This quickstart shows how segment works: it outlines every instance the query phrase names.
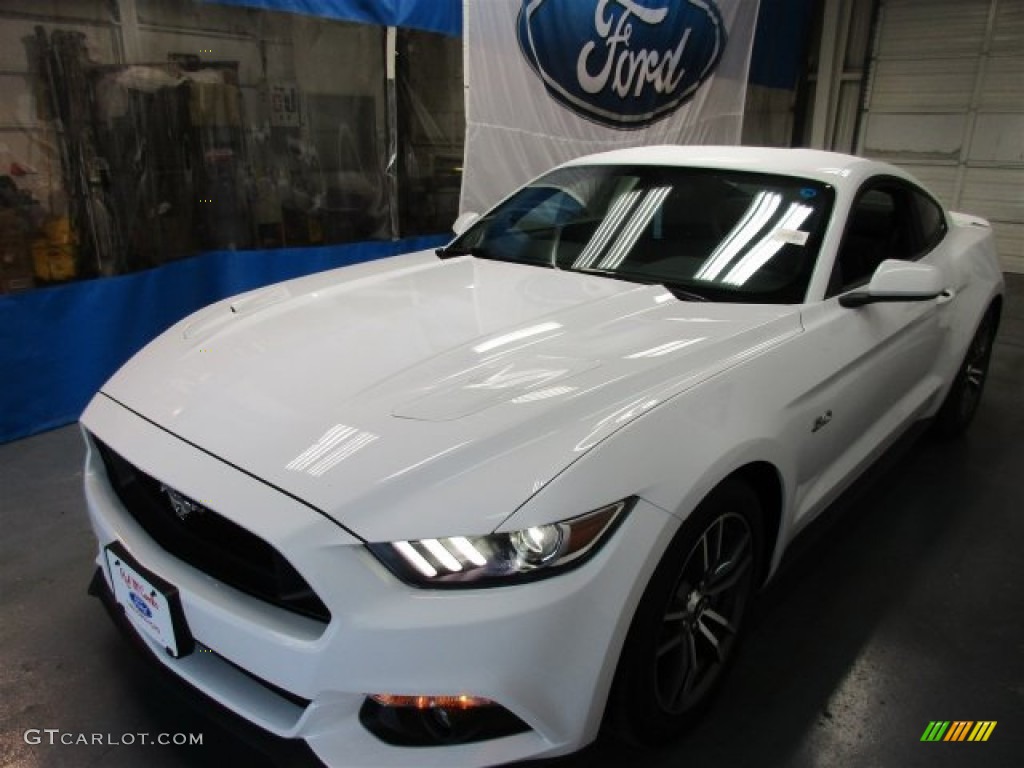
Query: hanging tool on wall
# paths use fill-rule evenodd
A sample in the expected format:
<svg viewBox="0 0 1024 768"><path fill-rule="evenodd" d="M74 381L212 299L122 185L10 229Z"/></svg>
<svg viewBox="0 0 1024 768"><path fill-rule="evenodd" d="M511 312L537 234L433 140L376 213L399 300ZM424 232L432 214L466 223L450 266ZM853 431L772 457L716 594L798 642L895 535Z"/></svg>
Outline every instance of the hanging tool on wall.
<svg viewBox="0 0 1024 768"><path fill-rule="evenodd" d="M65 245L77 243L77 255L74 259L78 276L85 274L108 275L114 272L118 251L116 240L116 227L112 226L110 207L107 203L104 186L105 164L97 154L93 123L92 89L88 71L90 64L83 33L57 29L48 35L43 26L35 26L36 52L45 95L44 105L54 131L68 203L68 226L55 226L52 231L65 233ZM61 272L63 277L75 276Z"/></svg>

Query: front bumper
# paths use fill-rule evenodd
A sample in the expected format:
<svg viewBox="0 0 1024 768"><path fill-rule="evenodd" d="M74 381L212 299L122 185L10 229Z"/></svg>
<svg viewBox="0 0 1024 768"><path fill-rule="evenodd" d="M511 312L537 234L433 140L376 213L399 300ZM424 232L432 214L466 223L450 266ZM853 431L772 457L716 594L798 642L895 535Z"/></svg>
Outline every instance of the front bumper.
<svg viewBox="0 0 1024 768"><path fill-rule="evenodd" d="M359 539L299 501L206 454L100 395L82 417L86 428L146 472L270 542L303 575L332 613L328 624L294 614L233 589L169 554L153 541L125 509L107 481L103 465L89 437L85 475L86 500L99 547L96 561L110 588L103 550L118 540L143 567L178 588L183 614L198 651L175 660L147 638L140 637L162 664L219 703L279 737L302 739L329 765L370 766L481 766L575 751L596 737L618 654L635 605L658 558L652 556L674 528L671 516L641 500L597 556L580 568L536 583L489 589L445 592L415 589L401 583L368 553ZM362 726L358 715L368 693L485 696L528 724L525 732L470 744L405 748L384 743Z"/></svg>

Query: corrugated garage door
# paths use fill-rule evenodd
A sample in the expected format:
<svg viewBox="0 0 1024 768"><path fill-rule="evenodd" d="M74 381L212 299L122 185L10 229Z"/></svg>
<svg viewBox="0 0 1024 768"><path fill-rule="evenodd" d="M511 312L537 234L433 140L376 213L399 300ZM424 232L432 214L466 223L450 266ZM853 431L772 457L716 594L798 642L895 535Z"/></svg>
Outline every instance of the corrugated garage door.
<svg viewBox="0 0 1024 768"><path fill-rule="evenodd" d="M981 215L993 222L1004 270L1024 273L1024 0L882 0L874 49L872 76L867 92L858 152L896 162L914 172L951 208Z"/></svg>

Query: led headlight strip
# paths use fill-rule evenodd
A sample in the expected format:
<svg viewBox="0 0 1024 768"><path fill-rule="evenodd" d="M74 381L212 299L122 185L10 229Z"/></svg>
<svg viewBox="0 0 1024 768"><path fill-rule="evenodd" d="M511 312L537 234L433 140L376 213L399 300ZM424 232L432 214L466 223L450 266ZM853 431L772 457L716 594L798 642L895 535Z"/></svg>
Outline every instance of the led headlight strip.
<svg viewBox="0 0 1024 768"><path fill-rule="evenodd" d="M615 528L632 505L634 499L626 499L583 515L558 522L504 533L495 533L483 536L460 536L368 544L369 550L402 580L415 586L458 588L493 586L546 577L581 562L593 553Z"/></svg>

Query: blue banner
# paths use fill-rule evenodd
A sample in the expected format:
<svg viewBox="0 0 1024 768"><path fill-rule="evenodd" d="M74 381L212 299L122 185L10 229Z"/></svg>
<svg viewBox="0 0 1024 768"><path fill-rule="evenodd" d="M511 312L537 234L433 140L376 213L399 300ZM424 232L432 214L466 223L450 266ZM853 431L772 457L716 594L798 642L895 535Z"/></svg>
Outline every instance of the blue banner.
<svg viewBox="0 0 1024 768"><path fill-rule="evenodd" d="M419 29L454 36L462 35L462 0L205 0L219 4L261 8L266 10L289 12L361 23Z"/></svg>
<svg viewBox="0 0 1024 768"><path fill-rule="evenodd" d="M433 247L447 241L444 235L389 242L373 242L313 248L212 252L139 273L40 289L22 294L0 296L0 443L75 422L93 394L130 356L173 323L213 301L279 281L340 266Z"/></svg>

